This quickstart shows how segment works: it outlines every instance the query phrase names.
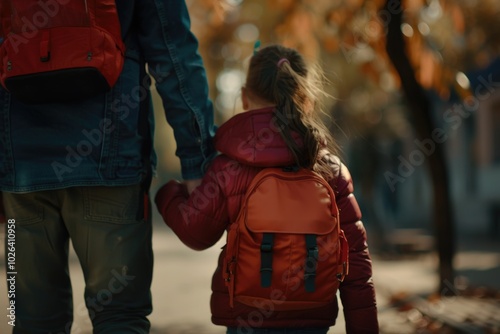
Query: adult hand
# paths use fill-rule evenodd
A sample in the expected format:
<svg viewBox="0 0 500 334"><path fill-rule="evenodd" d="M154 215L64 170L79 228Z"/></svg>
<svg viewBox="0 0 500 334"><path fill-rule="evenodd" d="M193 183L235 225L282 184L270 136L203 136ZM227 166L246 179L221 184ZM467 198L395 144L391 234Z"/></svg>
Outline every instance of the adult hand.
<svg viewBox="0 0 500 334"><path fill-rule="evenodd" d="M200 178L201 179L186 180L183 182L186 186L189 194L191 194L196 188L197 187L201 184L202 179Z"/></svg>

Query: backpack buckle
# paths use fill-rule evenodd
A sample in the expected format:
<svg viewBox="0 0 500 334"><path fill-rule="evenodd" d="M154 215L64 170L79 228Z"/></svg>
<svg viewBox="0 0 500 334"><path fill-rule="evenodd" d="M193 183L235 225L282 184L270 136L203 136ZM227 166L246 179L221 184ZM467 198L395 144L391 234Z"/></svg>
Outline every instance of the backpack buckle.
<svg viewBox="0 0 500 334"><path fill-rule="evenodd" d="M272 251L274 240L274 234L270 233L264 233L262 242L260 247L261 253L261 263L260 267L261 279L261 287L271 287L272 275L273 268L272 270L273 256Z"/></svg>
<svg viewBox="0 0 500 334"><path fill-rule="evenodd" d="M50 34L47 30L42 33L42 39L40 43L40 61L42 62L46 62L50 61L51 56L50 51Z"/></svg>
<svg viewBox="0 0 500 334"><path fill-rule="evenodd" d="M305 288L307 292L315 292L315 279L317 267L317 264L319 256L319 251L316 239L316 235L308 234L306 237L307 257L305 263L305 270L304 274Z"/></svg>
<svg viewBox="0 0 500 334"><path fill-rule="evenodd" d="M273 245L269 243L262 243L261 246L261 251L267 253L271 252L272 251L272 247Z"/></svg>
<svg viewBox="0 0 500 334"><path fill-rule="evenodd" d="M308 248L307 250L308 258L311 259L317 260L319 257L319 252L318 247L314 247L312 248Z"/></svg>
<svg viewBox="0 0 500 334"><path fill-rule="evenodd" d="M337 273L337 279L339 282L343 282L347 273L348 268L347 263L348 262L343 262L342 265L342 271L341 273Z"/></svg>

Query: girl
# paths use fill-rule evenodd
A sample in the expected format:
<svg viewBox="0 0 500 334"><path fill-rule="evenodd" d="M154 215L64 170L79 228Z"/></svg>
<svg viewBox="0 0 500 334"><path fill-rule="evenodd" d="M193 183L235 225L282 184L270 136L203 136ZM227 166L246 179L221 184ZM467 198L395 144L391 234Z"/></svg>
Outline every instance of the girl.
<svg viewBox="0 0 500 334"><path fill-rule="evenodd" d="M335 191L341 226L349 243L350 272L339 288L348 333L378 333L377 314L370 255L367 247L365 230L361 221L361 213L353 194L352 180L348 171L335 155L334 142L319 119L318 88L312 71L308 70L302 56L295 50L281 46L269 46L253 54L250 62L246 83L242 90L242 101L245 112L237 115L220 127L215 138L217 151L223 153L214 159L199 187L189 196L185 185L172 180L160 189L156 197L156 204L166 223L188 247L198 250L203 250L215 244L238 215L244 194L254 176L265 167L297 166L314 170L324 177ZM335 298L329 306L299 311L279 311L269 312L257 322L251 320L257 309L235 301L233 309L229 305L229 295L223 279L222 264L225 253L224 247L212 283L211 311L212 309L212 323L228 327L227 333L304 333L325 334L335 323L339 307Z"/></svg>

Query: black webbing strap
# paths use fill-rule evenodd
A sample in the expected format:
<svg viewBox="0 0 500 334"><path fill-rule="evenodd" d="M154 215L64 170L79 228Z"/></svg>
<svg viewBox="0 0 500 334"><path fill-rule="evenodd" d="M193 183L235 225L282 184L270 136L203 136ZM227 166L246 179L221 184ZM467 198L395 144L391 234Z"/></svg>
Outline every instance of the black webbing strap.
<svg viewBox="0 0 500 334"><path fill-rule="evenodd" d="M305 288L307 292L315 292L315 279L317 266L318 254L318 250L316 238L318 236L310 234L305 235L306 240L307 256L306 260L304 276Z"/></svg>
<svg viewBox="0 0 500 334"><path fill-rule="evenodd" d="M271 287L272 271L272 263L273 259L272 250L273 244L274 234L270 233L264 233L262 242L261 247L261 266L260 270L261 276L261 287Z"/></svg>

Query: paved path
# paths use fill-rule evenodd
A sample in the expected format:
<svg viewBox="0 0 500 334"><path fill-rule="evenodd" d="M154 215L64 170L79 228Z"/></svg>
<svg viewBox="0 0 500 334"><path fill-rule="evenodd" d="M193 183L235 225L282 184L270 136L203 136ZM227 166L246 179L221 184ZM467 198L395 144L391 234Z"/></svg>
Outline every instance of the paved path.
<svg viewBox="0 0 500 334"><path fill-rule="evenodd" d="M155 268L152 289L154 310L150 318L153 328L151 334L225 334L224 328L212 325L210 321L209 301L211 276L215 268L216 261L223 241L208 250L201 252L192 251L181 244L168 230L164 225L156 224L154 234ZM424 296L434 291L438 283L435 271L437 264L434 255L425 255L415 258L388 260L374 256L374 275L379 306L379 317L382 333L392 333L396 334L415 333L415 326L424 312L400 311L393 302L395 297L410 298L415 307L414 296ZM485 243L459 250L456 263L459 274L467 277L472 284L489 285L500 291L500 246L498 242L491 244ZM431 309L428 304L422 304L422 300L417 300L422 311L443 312L445 306L447 315L453 310L452 321L471 323L471 315L478 313L477 309L484 310L476 316L497 326L500 312L499 303L490 304L485 308L482 300L476 301L466 298L461 300L457 298L448 300L437 308ZM83 277L76 257L72 254L70 262L71 274L75 297L75 309L83 308ZM87 315L77 314L72 334L87 334L91 332ZM5 282L2 278L0 282L0 310L6 310ZM2 316L0 320L0 333L9 333L6 317ZM342 316L337 326L329 333L345 334ZM0 264L0 275L4 277L3 249ZM500 334L500 330L491 332Z"/></svg>

